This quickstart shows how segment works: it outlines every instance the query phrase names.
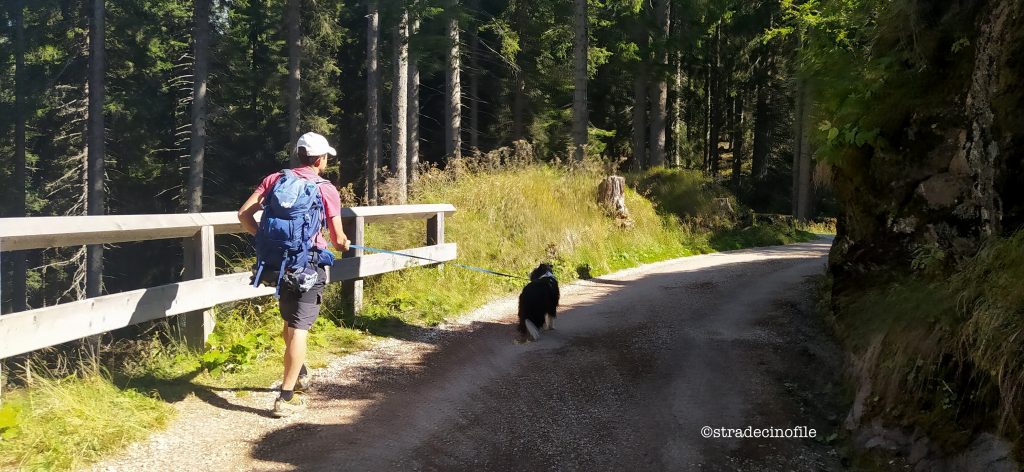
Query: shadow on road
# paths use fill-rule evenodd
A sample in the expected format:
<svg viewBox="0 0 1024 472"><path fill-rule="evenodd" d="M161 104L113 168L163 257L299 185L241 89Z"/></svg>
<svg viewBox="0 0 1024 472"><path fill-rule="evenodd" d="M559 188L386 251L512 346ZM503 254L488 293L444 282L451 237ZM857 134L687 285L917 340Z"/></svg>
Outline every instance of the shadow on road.
<svg viewBox="0 0 1024 472"><path fill-rule="evenodd" d="M765 375L759 365L729 366L724 358L721 371L701 373L709 378L678 378L693 358L697 341L727 353L739 343L759 364L798 349L798 340L786 339L786 333L763 336L763 320L771 318L774 290L755 290L757 284L766 283L789 289L806 285L806 273L823 270L828 241L820 240L795 247L754 249L736 252L777 258L788 263L739 262L665 273L652 273L631 281L588 279L587 289L569 297L553 332L548 332L537 342L516 346L512 324L477 322L470 329L433 337L431 348L411 362L350 368L343 383L324 379L303 422L290 424L261 437L252 450L253 459L286 464L301 470L379 470L402 469L453 470L593 470L691 468L704 456L677 445L680 419L673 417L669 383L689 382L711 401L691 407L715 410L717 388L736 388L736 395L764 394L775 417L800 418L805 405L787 403L783 381L745 378L738 374L751 367L752 375ZM801 351L808 372L816 372L818 359ZM725 305L744 316L738 320L719 313ZM749 392L755 380L764 382L767 392ZM738 331L716 338L721 328ZM746 398L752 406L761 398Z"/></svg>

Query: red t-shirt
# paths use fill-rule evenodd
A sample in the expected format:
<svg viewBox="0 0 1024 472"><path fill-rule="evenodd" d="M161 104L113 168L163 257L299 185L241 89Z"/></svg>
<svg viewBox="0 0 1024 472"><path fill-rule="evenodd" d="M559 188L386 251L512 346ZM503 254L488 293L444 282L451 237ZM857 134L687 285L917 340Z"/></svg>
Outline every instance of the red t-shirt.
<svg viewBox="0 0 1024 472"><path fill-rule="evenodd" d="M334 185L329 182L322 182L318 185L322 197L325 210L325 215L328 220L336 216L340 216L341 205L338 191ZM282 174L278 171L265 177L256 189L265 199L268 193L273 187ZM319 178L316 172L309 166L291 169L295 174L308 180L315 181ZM323 249L327 248L327 242L321 231L316 234L314 238L314 243L318 248Z"/></svg>

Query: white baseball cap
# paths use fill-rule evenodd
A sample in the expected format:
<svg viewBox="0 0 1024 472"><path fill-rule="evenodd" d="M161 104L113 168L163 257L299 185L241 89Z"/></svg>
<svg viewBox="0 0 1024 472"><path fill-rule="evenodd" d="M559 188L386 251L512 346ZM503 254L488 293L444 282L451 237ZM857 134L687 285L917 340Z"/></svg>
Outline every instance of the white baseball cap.
<svg viewBox="0 0 1024 472"><path fill-rule="evenodd" d="M330 146L326 138L318 133L312 132L307 132L300 137L296 144L296 150L299 148L305 148L308 156L320 156L325 154L329 154L332 156L336 156L336 150Z"/></svg>

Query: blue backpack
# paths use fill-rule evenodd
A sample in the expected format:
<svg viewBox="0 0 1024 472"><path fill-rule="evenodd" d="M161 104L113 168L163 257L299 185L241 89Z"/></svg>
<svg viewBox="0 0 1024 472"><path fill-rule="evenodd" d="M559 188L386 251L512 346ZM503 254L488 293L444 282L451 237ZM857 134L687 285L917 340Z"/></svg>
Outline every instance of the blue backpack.
<svg viewBox="0 0 1024 472"><path fill-rule="evenodd" d="M276 182L264 203L263 212L255 239L256 263L254 269L253 286L257 287L262 282L272 283L278 287L274 295L279 297L281 281L285 274L304 274L312 255L314 264L330 266L332 262L320 261L322 252L332 256L329 251L320 251L314 246L313 238L323 227L325 220L324 205L318 184L328 181L322 179L308 180L301 177L291 170L281 170L282 175Z"/></svg>

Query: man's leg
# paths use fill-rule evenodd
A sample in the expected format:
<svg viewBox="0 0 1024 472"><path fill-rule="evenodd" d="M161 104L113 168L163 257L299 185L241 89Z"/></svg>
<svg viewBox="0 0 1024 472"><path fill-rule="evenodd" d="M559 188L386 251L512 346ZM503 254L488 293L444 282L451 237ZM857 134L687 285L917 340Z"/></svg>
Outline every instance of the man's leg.
<svg viewBox="0 0 1024 472"><path fill-rule="evenodd" d="M282 334L285 342L286 347L284 355L284 373L281 390L294 390L294 388L305 360L307 349L307 341L308 331L290 327L285 323Z"/></svg>
<svg viewBox="0 0 1024 472"><path fill-rule="evenodd" d="M281 396L276 400L273 413L277 416L286 416L295 411L305 408L305 401L295 392L299 378L303 373L304 363L307 352L307 343L308 331L316 321L319 311L324 283L319 281L311 290L303 293L289 291L281 293L280 308L283 320L282 337L285 343L284 369L281 387ZM326 280L322 269L319 269L320 280ZM302 391L309 386L303 385Z"/></svg>

